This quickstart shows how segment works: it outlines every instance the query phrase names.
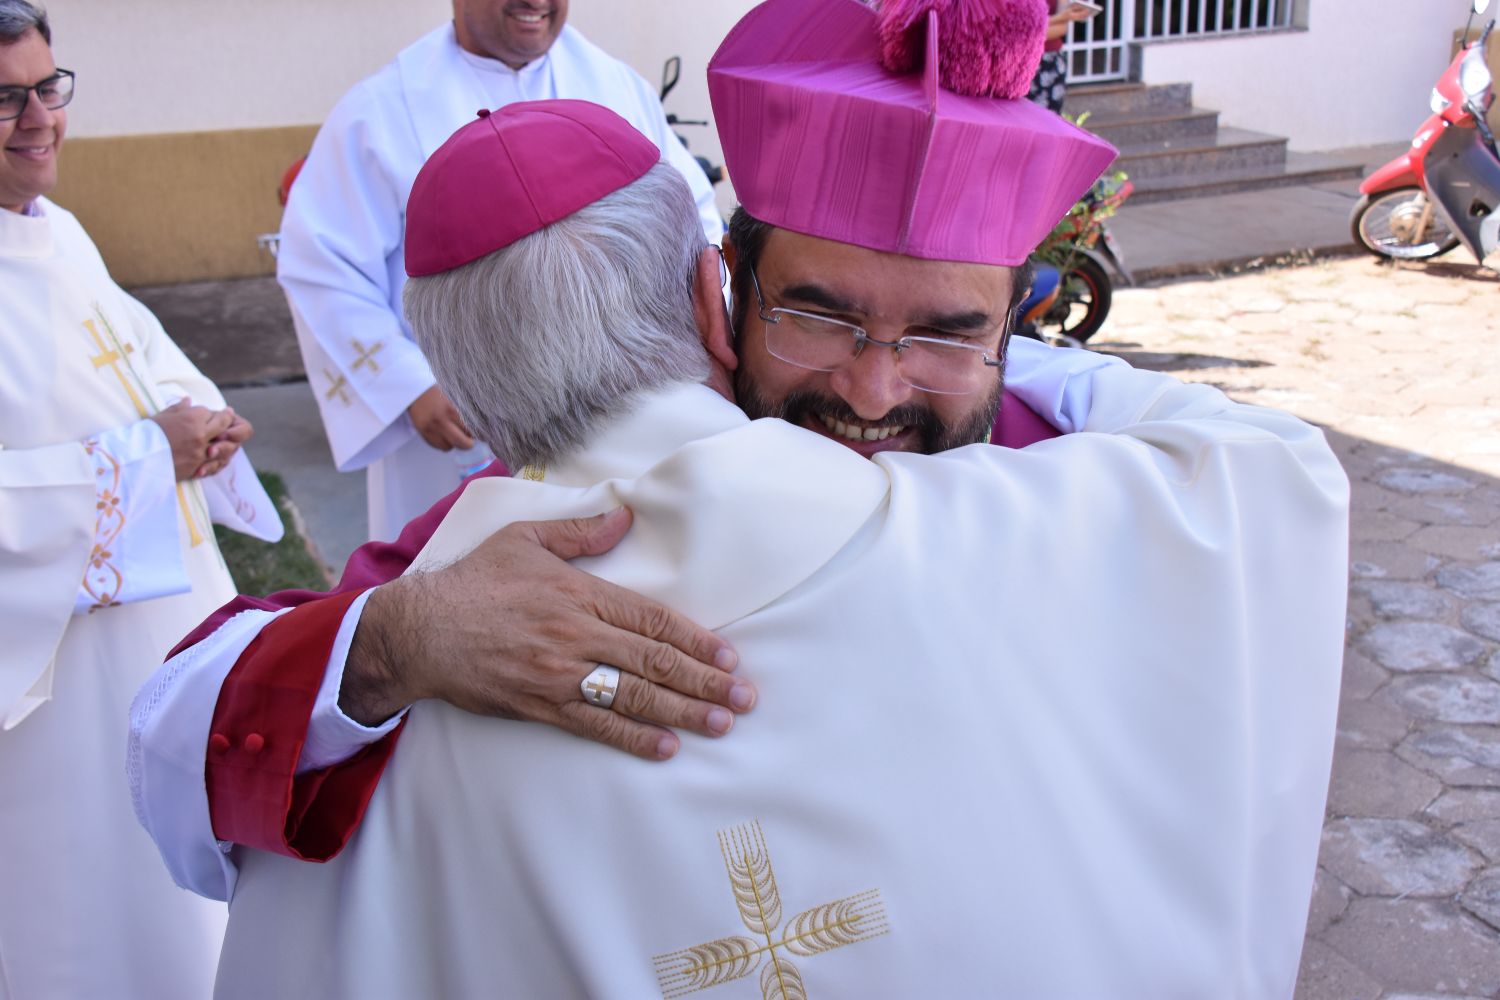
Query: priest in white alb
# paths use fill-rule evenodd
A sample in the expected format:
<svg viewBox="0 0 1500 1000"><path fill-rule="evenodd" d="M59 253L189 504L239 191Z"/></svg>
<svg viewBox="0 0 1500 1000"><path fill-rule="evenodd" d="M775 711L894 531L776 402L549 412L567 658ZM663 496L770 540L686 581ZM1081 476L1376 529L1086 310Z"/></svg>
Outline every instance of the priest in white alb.
<svg viewBox="0 0 1500 1000"><path fill-rule="evenodd" d="M0 998L201 998L210 990L225 918L224 908L176 888L136 823L125 781L129 710L135 691L183 631L235 592L211 532L215 521L266 539L280 538L281 523L239 446L252 432L172 342L148 310L113 283L95 246L72 215L43 196L54 186L74 76L53 63L47 17L27 0L0 0L0 425L0 864Z"/></svg>
<svg viewBox="0 0 1500 1000"><path fill-rule="evenodd" d="M424 160L479 108L495 108L517 101L556 98L584 99L612 108L652 140L691 186L707 239L716 243L724 230L706 176L669 128L656 93L638 74L566 25L569 0L453 0L454 19L428 34L348 92L328 116L292 188L281 230L277 277L288 296L309 381L317 400L337 467L343 472L367 468L369 538L387 540L489 459L444 397L401 312L404 208L413 179Z"/></svg>
<svg viewBox="0 0 1500 1000"><path fill-rule="evenodd" d="M873 213L835 235L817 212L766 243L749 322L735 338L721 307L719 257L701 241L689 192L651 146L608 110L574 101L516 104L465 126L422 168L408 205L407 306L418 339L465 419L519 475L472 480L402 580L380 589L442 629L447 609L412 596L505 524L631 508L635 526L614 550L581 565L720 630L761 688L760 708L723 741L691 736L670 766L653 765L545 727L494 722L434 701L417 702L354 839L326 865L241 848L218 997L590 996L937 997L1289 997L1311 888L1328 775L1342 644L1348 484L1319 431L1294 418L1090 355L1010 344L1010 359L1061 384L1049 416L1072 434L1017 450L978 443L931 454L882 450L870 460L826 434L776 419L751 420L734 403L733 374L760 345L793 367L834 381L856 367L956 400L998 397L1011 269L1079 192L1058 190L979 237L942 225L942 209ZM927 276L954 304L950 331L880 337L821 312L782 306L788 247L822 259L830 288L860 283L847 261ZM977 128L1085 155L1090 140L1005 103ZM643 687L634 676L604 664L577 681L588 710L630 712ZM816 82L886 80L895 105L937 88L936 49L917 80L852 60ZM749 15L721 52L781 33L797 0L772 0ZM827 27L864 28L859 4L822 0ZM744 71L772 91L808 83L773 67ZM932 290L876 285L866 294L922 297ZM927 153L940 168L956 154L939 143Z"/></svg>

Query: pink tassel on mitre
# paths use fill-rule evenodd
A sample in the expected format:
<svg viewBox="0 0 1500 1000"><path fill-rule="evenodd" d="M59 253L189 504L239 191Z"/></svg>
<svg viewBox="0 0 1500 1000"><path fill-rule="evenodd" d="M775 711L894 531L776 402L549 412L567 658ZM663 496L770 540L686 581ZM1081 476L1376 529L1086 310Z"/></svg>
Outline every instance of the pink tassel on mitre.
<svg viewBox="0 0 1500 1000"><path fill-rule="evenodd" d="M879 28L884 66L892 72L907 73L919 69L924 57L927 12L938 12L941 87L968 96L1010 99L1026 96L1041 59L1049 14L1047 0L881 0Z"/></svg>

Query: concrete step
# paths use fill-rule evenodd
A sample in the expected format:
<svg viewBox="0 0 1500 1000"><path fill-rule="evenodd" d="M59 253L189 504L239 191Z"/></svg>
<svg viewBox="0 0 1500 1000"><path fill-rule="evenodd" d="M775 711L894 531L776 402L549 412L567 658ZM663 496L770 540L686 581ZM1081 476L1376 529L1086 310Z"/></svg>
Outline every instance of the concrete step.
<svg viewBox="0 0 1500 1000"><path fill-rule="evenodd" d="M1358 180L1350 180L1230 193L1152 203L1132 197L1109 222L1111 232L1136 280L1146 282L1183 274L1221 273L1236 267L1316 255L1353 252L1348 219L1358 195Z"/></svg>
<svg viewBox="0 0 1500 1000"><path fill-rule="evenodd" d="M1206 174L1250 168L1272 168L1284 163L1286 156L1286 138L1246 130L1220 127L1210 136L1192 137L1179 141L1166 141L1122 146L1116 165L1133 179L1140 180L1190 174Z"/></svg>
<svg viewBox="0 0 1500 1000"><path fill-rule="evenodd" d="M1218 130L1218 112L1191 108L1184 111L1107 113L1091 114L1081 123L1082 127L1119 147L1136 146L1159 142L1179 142L1212 136Z"/></svg>
<svg viewBox="0 0 1500 1000"><path fill-rule="evenodd" d="M1192 85L1188 83L1149 85L1138 83L1069 86L1063 112L1073 117L1086 112L1096 114L1161 113L1190 110L1192 105Z"/></svg>
<svg viewBox="0 0 1500 1000"><path fill-rule="evenodd" d="M1137 205L1185 199L1205 198L1233 193L1294 186L1311 186L1343 181L1359 181L1367 167L1362 160L1334 154L1286 152L1283 162L1266 165L1253 165L1157 176L1141 176L1132 171L1128 164L1124 166L1134 183L1134 192L1129 203Z"/></svg>

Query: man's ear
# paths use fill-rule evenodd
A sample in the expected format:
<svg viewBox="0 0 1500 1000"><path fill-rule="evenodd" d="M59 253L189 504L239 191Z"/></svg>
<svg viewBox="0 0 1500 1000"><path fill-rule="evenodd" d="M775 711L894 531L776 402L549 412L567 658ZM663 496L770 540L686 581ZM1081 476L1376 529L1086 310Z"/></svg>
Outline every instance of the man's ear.
<svg viewBox="0 0 1500 1000"><path fill-rule="evenodd" d="M723 281L725 262L718 247L708 246L700 254L697 262L693 291L695 318L703 345L715 366L724 376L726 386L728 382L727 374L738 367L723 291ZM711 379L710 384L718 388Z"/></svg>

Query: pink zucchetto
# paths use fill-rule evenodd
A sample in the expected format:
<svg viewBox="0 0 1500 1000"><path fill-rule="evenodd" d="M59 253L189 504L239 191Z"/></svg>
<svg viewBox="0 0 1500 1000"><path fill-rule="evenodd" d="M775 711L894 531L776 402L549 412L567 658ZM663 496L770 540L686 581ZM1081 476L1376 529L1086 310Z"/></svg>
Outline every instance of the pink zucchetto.
<svg viewBox="0 0 1500 1000"><path fill-rule="evenodd" d="M765 0L736 25L708 65L710 95L730 178L743 208L759 220L795 232L881 251L922 258L1013 266L1021 264L1116 157L1113 146L1022 98L1042 54L1047 0L887 0L881 14L856 0Z"/></svg>
<svg viewBox="0 0 1500 1000"><path fill-rule="evenodd" d="M457 130L421 167L409 195L406 213L405 264L409 277L432 275L470 263L566 217L643 176L661 157L659 148L616 113L598 105L576 99L513 103L493 112L481 111L478 118Z"/></svg>

